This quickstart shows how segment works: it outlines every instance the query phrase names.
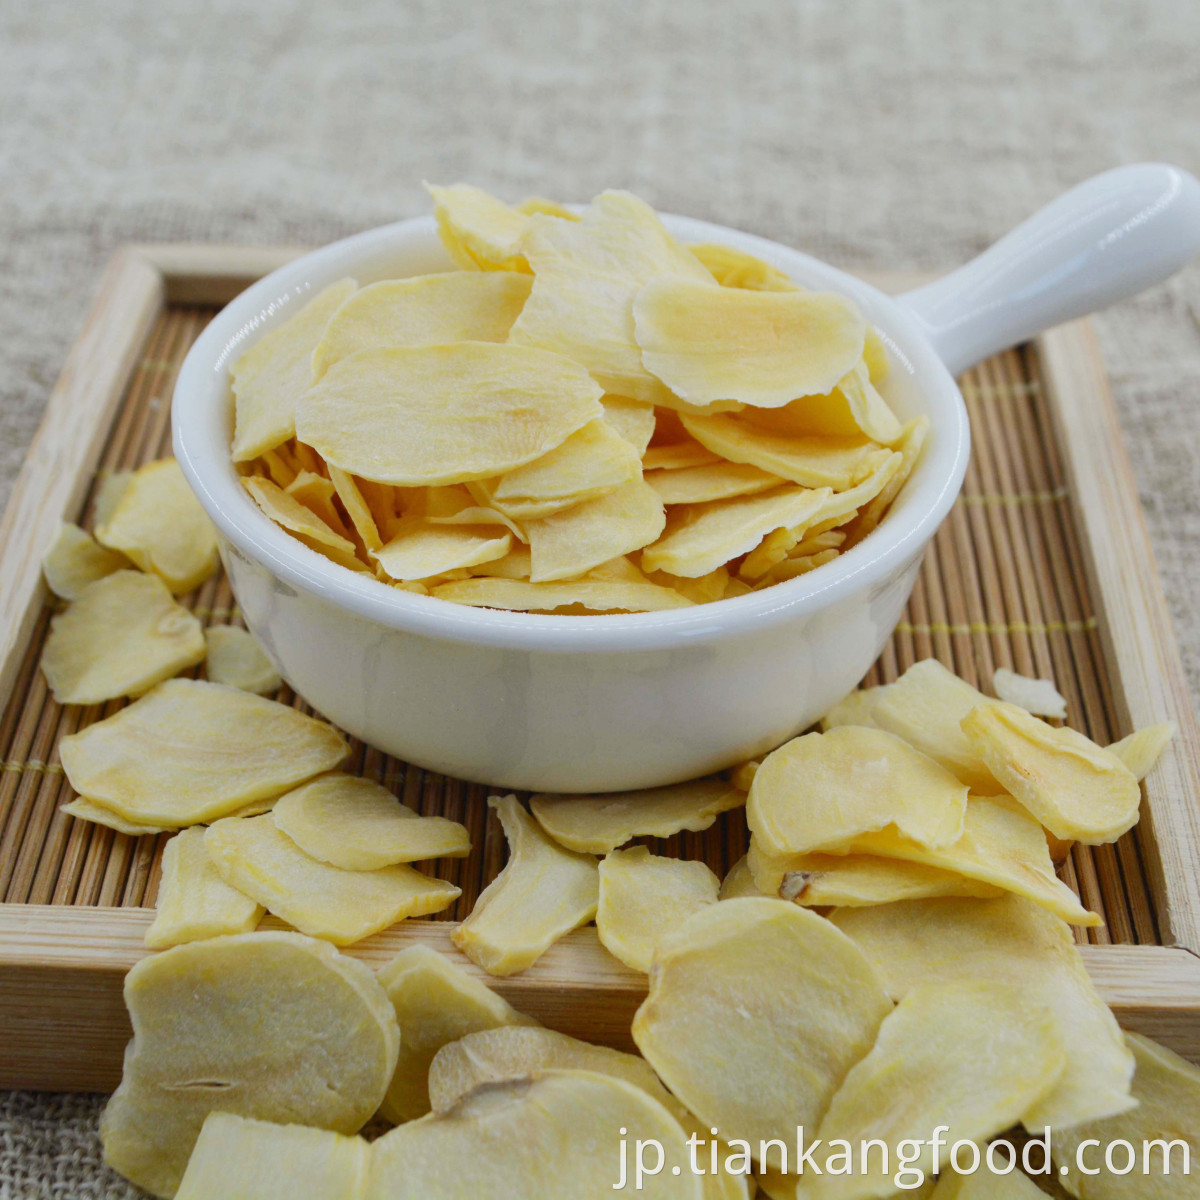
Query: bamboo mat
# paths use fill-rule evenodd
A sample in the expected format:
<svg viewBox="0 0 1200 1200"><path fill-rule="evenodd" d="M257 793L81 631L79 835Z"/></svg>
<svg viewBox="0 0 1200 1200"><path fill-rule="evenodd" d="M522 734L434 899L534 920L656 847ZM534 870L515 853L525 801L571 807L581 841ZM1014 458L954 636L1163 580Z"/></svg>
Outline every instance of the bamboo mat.
<svg viewBox="0 0 1200 1200"><path fill-rule="evenodd" d="M863 683L887 683L918 659L934 656L986 692L996 666L1053 679L1068 701L1071 723L1102 744L1116 736L1114 709L1083 557L1035 350L1025 346L989 359L962 377L976 447L962 495L927 553L915 591L896 634ZM62 708L52 701L37 666L52 607L46 606L0 722L0 901L11 904L153 906L166 836L133 838L63 814L59 808L74 796L58 762L60 738L117 710L122 704ZM170 454L170 394L183 357L216 310L178 305L165 309L145 347L110 436L80 522L90 529L95 485L107 474ZM445 815L467 825L475 849L469 858L424 864L424 870L458 884L463 895L440 919L461 920L506 858L503 834L484 804L488 789L415 768L354 740L349 770L380 780L420 813ZM1060 874L1088 906L1105 917L1106 926L1076 934L1095 943L1155 944L1160 941L1136 829L1113 846L1076 847ZM735 809L706 831L646 843L669 855L703 859L721 876L747 849L744 813ZM241 623L227 581L221 573L184 600L204 624ZM308 710L285 686L276 698Z"/></svg>

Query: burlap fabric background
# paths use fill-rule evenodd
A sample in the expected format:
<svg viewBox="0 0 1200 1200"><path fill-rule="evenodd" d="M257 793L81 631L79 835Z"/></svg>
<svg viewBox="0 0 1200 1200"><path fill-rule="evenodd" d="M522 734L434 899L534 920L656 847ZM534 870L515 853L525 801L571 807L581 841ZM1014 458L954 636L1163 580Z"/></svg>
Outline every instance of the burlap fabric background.
<svg viewBox="0 0 1200 1200"><path fill-rule="evenodd" d="M643 0L612 4L257 0L253 5L59 0L0 0L0 501L5 497L109 251L128 239L315 243L428 209L420 180L472 180L513 199L533 191L580 200L607 186L629 187L659 207L745 228L852 267L944 269L959 263L1062 189L1112 164L1162 158L1200 172L1200 7L1192 0L1037 0L974 2ZM1200 679L1200 275L1198 268L1097 320L1191 680ZM94 1128L100 1098L0 1094L0 1198L130 1197L136 1194L102 1168Z"/></svg>

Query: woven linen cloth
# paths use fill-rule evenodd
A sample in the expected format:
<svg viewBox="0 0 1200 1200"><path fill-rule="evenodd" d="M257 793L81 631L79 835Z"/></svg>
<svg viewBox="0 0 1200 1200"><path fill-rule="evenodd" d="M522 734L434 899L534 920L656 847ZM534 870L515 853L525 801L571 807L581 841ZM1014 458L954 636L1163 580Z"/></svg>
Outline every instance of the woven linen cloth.
<svg viewBox="0 0 1200 1200"><path fill-rule="evenodd" d="M1200 173L1199 6L1192 0L1004 0L792 0L639 0L581 3L256 0L255 4L102 0L0 0L0 500L5 499L108 255L123 242L168 240L314 244L430 208L420 181L472 181L513 200L533 192L580 201L607 187L627 187L659 207L760 233L850 268L945 270L965 260L1054 196L1093 173L1127 162L1164 159ZM1191 685L1200 679L1200 402L1200 269L1196 268L1096 319ZM102 1166L94 1126L102 1098L0 1094L0 1200L137 1196Z"/></svg>

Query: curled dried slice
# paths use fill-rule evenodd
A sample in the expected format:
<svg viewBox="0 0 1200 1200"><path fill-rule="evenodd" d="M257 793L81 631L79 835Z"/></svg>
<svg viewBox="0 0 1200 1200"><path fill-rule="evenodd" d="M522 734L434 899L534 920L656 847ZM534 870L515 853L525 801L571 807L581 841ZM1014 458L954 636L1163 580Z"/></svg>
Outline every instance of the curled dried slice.
<svg viewBox="0 0 1200 1200"><path fill-rule="evenodd" d="M468 270L381 281L364 287L345 300L331 317L312 355L313 383L320 379L331 365L360 350L396 346L421 346L467 341L504 342L532 287L531 277L510 272L486 272Z"/></svg>
<svg viewBox="0 0 1200 1200"><path fill-rule="evenodd" d="M87 586L129 565L129 560L122 554L99 545L92 536L76 525L69 523L60 523L56 536L43 558L42 567L47 584L55 595L68 600L75 600Z"/></svg>
<svg viewBox="0 0 1200 1200"><path fill-rule="evenodd" d="M174 825L158 825L131 821L95 802L84 797L77 797L69 803L61 807L61 811L81 820L85 820L104 825L128 836L146 836L169 832L176 828Z"/></svg>
<svg viewBox="0 0 1200 1200"><path fill-rule="evenodd" d="M605 420L627 441L633 445L639 456L644 455L654 432L656 423L654 406L649 403L622 396L607 394L601 400Z"/></svg>
<svg viewBox="0 0 1200 1200"><path fill-rule="evenodd" d="M643 845L609 852L599 865L599 900L595 919L600 942L619 960L634 970L649 973L655 950L659 943L693 913L707 905L717 903L720 883L705 863L652 855Z"/></svg>
<svg viewBox="0 0 1200 1200"><path fill-rule="evenodd" d="M784 481L779 477L747 464L717 462L687 468L656 470L646 475L646 482L655 489L666 505L702 503L761 492L781 485Z"/></svg>
<svg viewBox="0 0 1200 1200"><path fill-rule="evenodd" d="M351 474L332 464L327 464L328 471L338 497L346 510L356 534L365 547L369 552L378 550L383 543L374 517L360 487L360 482Z"/></svg>
<svg viewBox="0 0 1200 1200"><path fill-rule="evenodd" d="M890 358L885 339L875 327L868 324L865 336L863 357L868 369L870 381L879 385L890 373L891 367Z"/></svg>
<svg viewBox="0 0 1200 1200"><path fill-rule="evenodd" d="M210 821L259 800L274 798L301 782L338 765L349 749L336 730L287 706L231 688L200 681L177 679L166 681L127 708L64 739L59 747L64 770L74 789L130 820L172 827Z"/></svg>
<svg viewBox="0 0 1200 1200"><path fill-rule="evenodd" d="M327 526L340 535L344 535L346 531L341 518L333 503L336 490L331 480L326 477L307 470L301 470L284 491L313 513Z"/></svg>
<svg viewBox="0 0 1200 1200"><path fill-rule="evenodd" d="M512 536L503 526L433 523L419 519L405 519L400 524L387 544L375 551L373 556L388 577L399 580L419 580L439 576L451 571L503 558L512 547Z"/></svg>
<svg viewBox="0 0 1200 1200"><path fill-rule="evenodd" d="M766 291L795 291L799 288L785 273L767 262L743 251L719 244L689 244L688 249L706 267L721 286Z"/></svg>
<svg viewBox="0 0 1200 1200"><path fill-rule="evenodd" d="M720 456L709 450L694 439L685 434L668 442L652 445L643 453L643 466L646 471L657 470L682 470L698 466L716 464L720 462Z"/></svg>
<svg viewBox="0 0 1200 1200"><path fill-rule="evenodd" d="M840 701L821 719L820 726L822 732L827 732L834 727L845 725L869 727L877 727L873 715L875 705L883 691L883 687L868 687L850 693Z"/></svg>
<svg viewBox="0 0 1200 1200"><path fill-rule="evenodd" d="M907 423L896 448L901 455L901 464L877 496L864 507L850 527L850 546L855 545L876 528L888 511L902 488L909 479L919 460L929 429L929 417L922 416Z"/></svg>
<svg viewBox="0 0 1200 1200"><path fill-rule="evenodd" d="M446 1045L482 1030L536 1024L467 972L427 946L417 944L403 950L378 972L377 978L392 1003L402 1035L400 1055L380 1113L396 1125L422 1116L430 1111L430 1066L436 1054Z"/></svg>
<svg viewBox="0 0 1200 1200"><path fill-rule="evenodd" d="M644 284L633 303L636 338L645 368L681 398L694 406L729 400L764 408L777 408L799 397L829 392L862 358L865 330L864 319L850 299L831 293L715 288L698 278L662 275Z"/></svg>
<svg viewBox="0 0 1200 1200"><path fill-rule="evenodd" d="M881 907L836 910L830 918L857 943L880 974L889 993L898 1001L918 984L969 980L1017 985L1028 1001L1047 1006L1056 1014L1067 1049L1067 1067L1054 1089L1021 1116L1035 1134L1047 1123L1056 1130L1083 1121L1122 1112L1132 1105L1129 1086L1134 1064L1115 1019L1091 982L1068 925L1029 899L1009 894L994 900L946 899L902 902Z"/></svg>
<svg viewBox="0 0 1200 1200"><path fill-rule="evenodd" d="M779 408L746 411L745 419L763 429L789 437L833 436L840 437L866 436L874 441L890 446L900 440L904 429L886 402L870 381L868 369L864 361L860 360L832 390L795 399Z"/></svg>
<svg viewBox="0 0 1200 1200"><path fill-rule="evenodd" d="M666 520L663 505L656 492L638 476L601 496L543 518L527 522L525 528L531 549L533 582L548 582L577 576L609 560L630 553L654 542L662 531Z"/></svg>
<svg viewBox="0 0 1200 1200"><path fill-rule="evenodd" d="M1065 1189L1082 1200L1187 1200L1200 1194L1195 1164L1200 1156L1200 1069L1161 1044L1131 1032L1125 1037L1136 1064L1131 1093L1138 1106L1109 1118L1052 1127L1052 1155ZM1105 1148L1113 1146L1112 1170L1105 1161ZM1119 1143L1134 1147L1128 1156ZM1129 1161L1132 1170L1119 1174Z"/></svg>
<svg viewBox="0 0 1200 1200"><path fill-rule="evenodd" d="M440 237L449 255L456 264L467 269L517 272L530 270L520 253L520 241L529 222L529 214L506 204L482 189L462 183L447 186L425 185L434 201L434 211Z"/></svg>
<svg viewBox="0 0 1200 1200"><path fill-rule="evenodd" d="M299 437L329 462L368 480L407 486L451 484L498 475L540 457L603 412L599 402L601 391L580 365L561 356L528 346L460 341L449 345L362 350L335 364L298 402L296 415Z"/></svg>
<svg viewBox="0 0 1200 1200"><path fill-rule="evenodd" d="M402 1124L373 1143L371 1179L364 1200L507 1200L518 1196L528 1200L599 1200L612 1194L621 1139L656 1143L663 1148L663 1170L643 1180L640 1193L654 1200L701 1200L701 1179L689 1169L684 1130L664 1106L633 1085L610 1076L584 1071L549 1071L533 1077L485 1085L462 1099L451 1111Z"/></svg>
<svg viewBox="0 0 1200 1200"><path fill-rule="evenodd" d="M437 585L431 593L437 598L474 606L521 611L550 612L571 606L594 612L629 612L658 611L690 606L691 601L674 590L653 584L583 579L556 583L532 583L518 578L474 578ZM486 565L480 569L481 575L486 569Z"/></svg>
<svg viewBox="0 0 1200 1200"><path fill-rule="evenodd" d="M356 290L355 280L344 279L323 290L286 321L260 338L233 363L231 374L236 405L233 459L236 463L249 461L282 444L295 435L295 405L299 398L313 384L312 355L332 315Z"/></svg>
<svg viewBox="0 0 1200 1200"><path fill-rule="evenodd" d="M951 845L931 848L888 829L864 834L854 840L852 850L868 854L903 859L940 868L1030 898L1069 923L1092 927L1103 923L1100 916L1084 908L1076 894L1056 877L1044 831L1019 804L1007 796L985 797L972 795L967 804L962 836Z"/></svg>
<svg viewBox="0 0 1200 1200"><path fill-rule="evenodd" d="M635 838L645 836L666 838L684 830L698 832L709 828L719 814L746 803L744 794L727 782L714 776L656 788L588 796L539 794L530 797L530 809L542 828L559 844L578 852L606 854Z"/></svg>
<svg viewBox="0 0 1200 1200"><path fill-rule="evenodd" d="M155 917L144 937L145 945L154 951L175 945L223 935L250 932L256 927L265 910L253 900L225 883L215 869L204 846L204 831L198 827L184 830L169 840L164 850Z"/></svg>
<svg viewBox="0 0 1200 1200"><path fill-rule="evenodd" d="M962 719L976 706L986 702L986 697L934 659L925 659L914 664L895 682L872 692L871 709L872 722L902 738L928 756L936 760L970 786L991 794L999 789L987 763L961 727Z"/></svg>
<svg viewBox="0 0 1200 1200"><path fill-rule="evenodd" d="M721 883L718 899L722 901L746 897L760 897L764 895L757 886L749 866L748 856L743 855L730 869Z"/></svg>
<svg viewBox="0 0 1200 1200"><path fill-rule="evenodd" d="M864 437L797 437L773 432L737 414L717 413L709 415L684 415L683 420L688 432L709 450L730 461L752 465L803 486L815 488L828 487L842 492L863 481L889 457L891 451Z"/></svg>
<svg viewBox="0 0 1200 1200"><path fill-rule="evenodd" d="M929 1193L930 1200L1041 1200L1046 1195L1016 1164L1010 1173L1004 1173L1003 1156L996 1159L1001 1168L1000 1172L992 1172L986 1164L973 1174L961 1175L951 1170L946 1170L938 1177L937 1184ZM970 1156L964 1153L964 1165L970 1162Z"/></svg>
<svg viewBox="0 0 1200 1200"><path fill-rule="evenodd" d="M135 1035L126 1052L122 1082L102 1114L100 1129L106 1163L157 1196L174 1196L205 1117L213 1110L271 1121L305 1124L349 1134L357 1131L376 1111L395 1067L400 1037L391 1005L368 967L337 952L331 945L295 934L270 932L241 934L182 945L139 961L125 978L124 995Z"/></svg>
<svg viewBox="0 0 1200 1200"><path fill-rule="evenodd" d="M1046 1007L1028 1002L1017 987L996 983L966 981L915 986L883 1021L875 1044L867 1056L851 1068L821 1121L818 1136L827 1146L832 1142L858 1147L868 1139L884 1142L894 1159L903 1141L919 1138L920 1157L912 1166L928 1172L934 1159L928 1131L945 1127L947 1141L982 1140L1005 1130L1054 1086L1067 1060L1057 1019ZM805 1193L818 1200L893 1196L895 1185L892 1169L881 1167L880 1156L869 1157L869 1170L849 1175L824 1174L804 1183Z"/></svg>
<svg viewBox="0 0 1200 1200"><path fill-rule="evenodd" d="M540 458L492 480L480 481L479 487L490 504L513 518L523 521L537 519L604 494L639 477L641 466L636 449L602 417L590 422Z"/></svg>
<svg viewBox="0 0 1200 1200"><path fill-rule="evenodd" d="M1069 727L1054 728L1017 706L986 701L973 709L961 722L964 733L997 780L1054 836L1094 844L1113 842L1136 823L1141 794L1136 777L1119 757Z"/></svg>
<svg viewBox="0 0 1200 1200"><path fill-rule="evenodd" d="M579 222L567 222L544 216L532 216L520 246L535 274L534 288L510 335L511 341L553 350L585 366L606 391L644 401L673 405L679 402L644 366L634 330L633 301L643 284L660 274L687 276L717 292L712 276L665 228L652 208L628 192L608 191L595 198Z"/></svg>
<svg viewBox="0 0 1200 1200"><path fill-rule="evenodd" d="M598 901L598 875L596 858L567 851L546 835L513 795L488 797L488 806L497 813L509 845L509 858L503 870L481 893L470 915L452 934L453 943L474 963L493 975L512 975L527 968L559 938L593 919Z"/></svg>
<svg viewBox="0 0 1200 1200"><path fill-rule="evenodd" d="M766 756L756 773L747 799L747 820L754 838L766 853L778 856L822 851L845 852L856 846L864 833L892 828L924 846L951 847L962 835L968 789L942 767L886 731L842 725L827 732L802 735Z"/></svg>
<svg viewBox="0 0 1200 1200"><path fill-rule="evenodd" d="M300 1194L325 1200L361 1200L369 1171L369 1144L363 1139L299 1124L280 1124L250 1119L215 1110L206 1117L174 1200L291 1200Z"/></svg>
<svg viewBox="0 0 1200 1200"><path fill-rule="evenodd" d="M307 542L329 547L350 556L355 556L355 547L351 541L329 525L311 509L270 480L257 476L249 476L242 479L242 485L264 514L283 528L302 537Z"/></svg>
<svg viewBox="0 0 1200 1200"><path fill-rule="evenodd" d="M368 871L343 870L312 858L276 827L272 814L251 818L230 817L215 822L205 834L205 846L218 872L226 882L302 932L341 945L349 945L409 917L426 915L443 910L461 893L459 888L443 880L431 878L404 864Z"/></svg>
<svg viewBox="0 0 1200 1200"><path fill-rule="evenodd" d="M632 1032L639 1049L674 1094L707 1126L717 1128L724 1139L744 1138L757 1150L760 1140L780 1138L791 1144L799 1126L814 1127L850 1067L868 1052L891 1005L869 964L854 944L825 920L804 909L769 898L739 898L702 908L661 945L654 961L648 997L635 1016Z"/></svg>
<svg viewBox="0 0 1200 1200"><path fill-rule="evenodd" d="M219 561L215 528L198 502L175 459L165 459L144 465L130 479L105 522L96 524L96 541L110 549L121 552L142 570L159 576L177 596L199 585L216 571Z"/></svg>
<svg viewBox="0 0 1200 1200"><path fill-rule="evenodd" d="M665 534L642 554L645 570L663 570L675 575L695 577L707 574L735 557L752 549L775 528L806 524L828 496L828 490L789 487L751 496L745 496L703 504L674 507L667 520Z"/></svg>
<svg viewBox="0 0 1200 1200"><path fill-rule="evenodd" d="M260 645L248 630L228 625L208 626L204 632L207 648L207 674L210 681L261 695L274 693L282 683L281 679Z"/></svg>
<svg viewBox="0 0 1200 1200"><path fill-rule="evenodd" d="M1067 701L1057 690L1052 680L1027 677L1002 667L996 669L993 675L992 685L997 697L1004 702L1016 705L1037 716L1065 719L1067 714Z"/></svg>
<svg viewBox="0 0 1200 1200"><path fill-rule="evenodd" d="M102 473L95 493L93 517L96 526L106 523L133 477L134 472L130 470Z"/></svg>
<svg viewBox="0 0 1200 1200"><path fill-rule="evenodd" d="M1140 782L1153 768L1161 754L1177 732L1177 726L1172 722L1166 722L1136 731L1107 748L1122 760Z"/></svg>
<svg viewBox="0 0 1200 1200"><path fill-rule="evenodd" d="M93 704L124 696L137 697L158 683L203 660L205 653L204 633L198 620L174 600L169 589L157 576L122 569L89 584L66 610L52 618L40 665L58 704Z"/></svg>
<svg viewBox="0 0 1200 1200"><path fill-rule="evenodd" d="M347 871L374 871L393 864L445 857L465 857L470 851L469 834L463 825L439 816L421 816L403 804L384 787L370 779L335 772L320 777L280 797L271 811L275 824L309 856Z"/></svg>

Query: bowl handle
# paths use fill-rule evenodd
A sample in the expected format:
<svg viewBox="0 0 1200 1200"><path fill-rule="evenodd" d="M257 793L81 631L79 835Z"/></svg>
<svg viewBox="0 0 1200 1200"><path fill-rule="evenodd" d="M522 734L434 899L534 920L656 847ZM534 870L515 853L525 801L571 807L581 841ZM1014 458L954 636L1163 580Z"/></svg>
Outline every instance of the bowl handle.
<svg viewBox="0 0 1200 1200"><path fill-rule="evenodd" d="M1133 295L1171 276L1200 250L1200 183L1185 170L1165 164L1138 164L1114 169L1093 177L1052 202L970 262L934 282L897 297L917 319L948 368L954 374L1053 325L1091 313Z"/></svg>

